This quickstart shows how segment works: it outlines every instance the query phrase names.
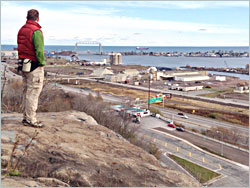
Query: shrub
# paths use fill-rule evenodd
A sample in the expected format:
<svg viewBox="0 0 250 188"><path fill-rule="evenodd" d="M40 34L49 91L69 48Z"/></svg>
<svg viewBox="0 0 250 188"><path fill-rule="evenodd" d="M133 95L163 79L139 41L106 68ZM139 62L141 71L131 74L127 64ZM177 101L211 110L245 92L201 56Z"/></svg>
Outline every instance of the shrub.
<svg viewBox="0 0 250 188"><path fill-rule="evenodd" d="M54 89L53 86L49 85L50 84L45 84L43 89L40 95L39 99L39 103L37 112L59 112L63 111L72 110L72 104L70 96L62 90L58 89Z"/></svg>
<svg viewBox="0 0 250 188"><path fill-rule="evenodd" d="M22 110L22 81L13 80L9 80L7 84L2 92L3 96L2 97L2 112L6 113L7 112L21 112Z"/></svg>
<svg viewBox="0 0 250 188"><path fill-rule="evenodd" d="M149 143L147 148L146 149L149 153L153 155L159 160L161 155L161 151L159 149L155 144Z"/></svg>
<svg viewBox="0 0 250 188"><path fill-rule="evenodd" d="M217 115L215 113L211 113L206 116L213 119L216 119Z"/></svg>
<svg viewBox="0 0 250 188"><path fill-rule="evenodd" d="M178 127L186 128L185 127L183 124L175 122L175 125Z"/></svg>
<svg viewBox="0 0 250 188"><path fill-rule="evenodd" d="M162 115L161 111L158 109L151 107L149 109L151 113L159 114Z"/></svg>

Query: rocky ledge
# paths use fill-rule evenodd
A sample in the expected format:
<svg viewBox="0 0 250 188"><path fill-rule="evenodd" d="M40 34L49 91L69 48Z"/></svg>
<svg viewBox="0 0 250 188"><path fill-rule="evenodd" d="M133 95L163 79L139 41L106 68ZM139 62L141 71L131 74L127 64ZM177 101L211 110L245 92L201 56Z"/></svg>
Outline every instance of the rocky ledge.
<svg viewBox="0 0 250 188"><path fill-rule="evenodd" d="M153 156L149 154L142 149L129 143L118 134L101 125L98 125L94 119L82 112L71 111L56 113L39 113L38 117L46 126L41 129L26 127L21 124L22 118L22 114L2 114L1 160L2 172L2 187L23 187L27 186L36 187L52 187L56 186L67 187L109 187L107 186L119 187L123 186L128 187L176 187L196 187L201 185L195 180L180 172L161 165L159 161ZM14 144L17 138L18 135L19 141L13 155L13 159L11 163L13 166L19 161L17 168L19 176L6 176L6 171ZM30 141L30 144L24 155L25 147ZM36 130L39 134L33 139Z"/></svg>

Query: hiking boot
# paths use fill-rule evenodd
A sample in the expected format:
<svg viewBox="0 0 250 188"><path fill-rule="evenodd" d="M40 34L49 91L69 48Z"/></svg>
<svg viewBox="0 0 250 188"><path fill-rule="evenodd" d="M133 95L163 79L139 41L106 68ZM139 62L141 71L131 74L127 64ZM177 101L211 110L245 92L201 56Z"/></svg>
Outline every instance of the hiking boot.
<svg viewBox="0 0 250 188"><path fill-rule="evenodd" d="M45 127L43 126L45 125L40 122L35 122L33 123L28 120L23 119L22 124L23 122L24 126L28 126L36 128L40 128Z"/></svg>

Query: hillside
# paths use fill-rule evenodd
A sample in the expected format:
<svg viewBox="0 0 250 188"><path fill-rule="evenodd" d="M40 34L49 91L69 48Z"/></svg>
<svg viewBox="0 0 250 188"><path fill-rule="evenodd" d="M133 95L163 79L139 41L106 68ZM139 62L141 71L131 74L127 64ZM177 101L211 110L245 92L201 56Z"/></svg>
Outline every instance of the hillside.
<svg viewBox="0 0 250 188"><path fill-rule="evenodd" d="M72 111L64 111L66 112L48 113L39 113L38 118L47 126L41 129L37 129L21 125L22 115L17 113L9 114L2 114L2 131L1 144L2 187L20 187L28 186L51 187L55 186L88 187L97 187L112 186L119 187L123 186L128 187L154 187L196 187L201 185L195 180L180 172L163 166L156 160L154 156L149 154L140 148L131 144L116 133L101 125L98 125L94 119L82 112ZM20 158L17 168L20 173L18 176L5 176L6 170L12 149L16 140L16 134L20 138L13 159L12 165ZM38 130L38 135L34 138L25 155L21 155L25 147L34 135L35 131Z"/></svg>

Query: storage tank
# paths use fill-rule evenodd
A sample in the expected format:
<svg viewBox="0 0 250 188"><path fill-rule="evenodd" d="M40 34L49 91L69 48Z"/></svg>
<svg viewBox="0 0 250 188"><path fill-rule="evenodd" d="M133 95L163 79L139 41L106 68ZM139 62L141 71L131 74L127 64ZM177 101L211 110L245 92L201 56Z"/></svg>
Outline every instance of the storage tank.
<svg viewBox="0 0 250 188"><path fill-rule="evenodd" d="M122 55L119 53L112 53L110 56L110 64L113 65L121 65L122 63Z"/></svg>

